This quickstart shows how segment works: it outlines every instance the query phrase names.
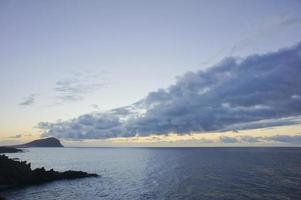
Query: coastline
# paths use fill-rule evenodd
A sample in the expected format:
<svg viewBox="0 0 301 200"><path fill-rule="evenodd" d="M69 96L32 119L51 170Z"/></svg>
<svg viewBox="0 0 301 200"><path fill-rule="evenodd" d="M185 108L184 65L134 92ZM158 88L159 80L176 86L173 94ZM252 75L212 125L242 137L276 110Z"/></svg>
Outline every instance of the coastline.
<svg viewBox="0 0 301 200"><path fill-rule="evenodd" d="M5 153L12 153L23 152L23 150L12 147L0 147L0 192L8 189L25 187L32 185L37 185L45 183L59 180L74 179L92 177L98 177L98 174L83 172L85 171L79 171L69 170L61 172L51 169L46 171L44 167L33 169L31 169L31 163L27 163L26 161L19 161L9 158ZM6 198L0 195L0 200L6 200Z"/></svg>

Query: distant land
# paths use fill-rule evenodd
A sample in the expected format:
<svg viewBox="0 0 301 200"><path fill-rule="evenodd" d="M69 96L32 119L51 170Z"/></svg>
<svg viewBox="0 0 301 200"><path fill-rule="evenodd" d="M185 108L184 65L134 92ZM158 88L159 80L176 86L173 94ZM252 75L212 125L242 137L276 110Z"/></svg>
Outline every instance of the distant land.
<svg viewBox="0 0 301 200"><path fill-rule="evenodd" d="M12 147L19 148L23 148L40 147L64 147L58 139L53 137L49 137L51 138L40 139L32 141L28 143L17 145L12 146Z"/></svg>
<svg viewBox="0 0 301 200"><path fill-rule="evenodd" d="M29 142L24 144L8 146L0 146L0 153L13 153L22 152L22 150L17 148L32 148L39 147L37 148L50 147L64 147L58 139L53 137L49 137L51 138L40 139Z"/></svg>

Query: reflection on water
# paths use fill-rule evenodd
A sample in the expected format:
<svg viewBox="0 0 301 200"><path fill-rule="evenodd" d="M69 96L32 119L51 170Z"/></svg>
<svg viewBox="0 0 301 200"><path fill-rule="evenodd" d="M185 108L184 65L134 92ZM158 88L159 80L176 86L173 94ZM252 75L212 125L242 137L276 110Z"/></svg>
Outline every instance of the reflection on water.
<svg viewBox="0 0 301 200"><path fill-rule="evenodd" d="M17 157L31 162L33 168L44 166L48 169L65 170L72 169L98 173L102 177L62 181L58 181L38 186L29 187L22 189L9 191L3 194L9 199L15 200L40 199L46 200L55 199L73 199L77 200L82 199L158 199L235 199L239 200L246 199L298 199L301 195L301 148L48 148L44 149L30 149L25 153L10 154L10 157Z"/></svg>

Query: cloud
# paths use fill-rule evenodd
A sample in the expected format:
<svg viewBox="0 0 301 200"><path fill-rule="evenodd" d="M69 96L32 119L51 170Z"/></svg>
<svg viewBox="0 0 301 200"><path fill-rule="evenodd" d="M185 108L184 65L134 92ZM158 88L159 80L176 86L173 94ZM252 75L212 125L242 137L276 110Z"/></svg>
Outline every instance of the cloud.
<svg viewBox="0 0 301 200"><path fill-rule="evenodd" d="M294 17L296 18L287 18L283 20L283 21L279 23L279 26L285 27L289 26L300 25L301 23L301 18L300 18Z"/></svg>
<svg viewBox="0 0 301 200"><path fill-rule="evenodd" d="M25 99L18 104L21 106L29 106L34 104L35 103L35 99L37 95L38 94L30 94L28 97L24 98Z"/></svg>
<svg viewBox="0 0 301 200"><path fill-rule="evenodd" d="M301 18L299 17L291 16L288 14L285 15L278 18L274 18L273 20L270 19L266 20L262 20L261 25L253 28L252 28L243 34L245 35L237 41L230 49L229 47L228 53L231 55L239 53L243 50L252 48L256 44L260 46L262 44L261 40L264 38L268 39L278 35L289 30L291 28L299 28L301 24ZM223 48L220 53L226 53L228 48Z"/></svg>
<svg viewBox="0 0 301 200"><path fill-rule="evenodd" d="M58 100L58 103L69 102L78 101L83 100L85 95L93 92L105 86L104 73L105 72L99 73L85 72L87 73L73 73L69 74L69 77L62 79L57 81L54 88L52 89L55 91L56 95L56 100Z"/></svg>
<svg viewBox="0 0 301 200"><path fill-rule="evenodd" d="M241 136L240 139L241 142L250 143L255 143L262 142L263 138L264 137L260 137L248 136Z"/></svg>
<svg viewBox="0 0 301 200"><path fill-rule="evenodd" d="M90 107L94 110L99 110L101 108L96 104L91 104Z"/></svg>
<svg viewBox="0 0 301 200"><path fill-rule="evenodd" d="M287 144L301 144L301 134L293 135L287 135L283 134L283 135L263 136L240 135L238 136L228 136L224 135L220 136L217 140L213 139L205 139L207 140L201 139L200 141L206 143L212 143L241 144L241 143L252 144L261 143L259 144L271 143L278 144L276 143ZM195 141L199 141L198 139L193 140Z"/></svg>
<svg viewBox="0 0 301 200"><path fill-rule="evenodd" d="M11 136L8 138L17 139L22 137L22 135L20 134L16 134L18 135Z"/></svg>
<svg viewBox="0 0 301 200"><path fill-rule="evenodd" d="M220 136L219 138L219 142L224 143L249 143L247 144L256 143L271 143L269 142L276 143L295 144L301 144L301 135L299 134L295 135L279 135L260 137L262 136L247 136L249 135L243 136L238 136L234 137L226 136Z"/></svg>
<svg viewBox="0 0 301 200"><path fill-rule="evenodd" d="M275 136L267 137L265 138L266 140L278 142L285 143L301 144L301 135L296 135L292 136L286 135L277 135Z"/></svg>
<svg viewBox="0 0 301 200"><path fill-rule="evenodd" d="M237 138L233 137L224 136L220 136L219 141L219 142L224 143L235 143L239 142Z"/></svg>
<svg viewBox="0 0 301 200"><path fill-rule="evenodd" d="M291 125L300 124L301 122L301 116L291 116L293 117L288 117L269 119L265 119L252 122L241 123L233 124L235 125L230 125L224 129L219 130L222 131L227 131L231 130L235 132L237 132L237 130L235 129L243 130L260 128L264 128L268 127L270 128L278 126Z"/></svg>
<svg viewBox="0 0 301 200"><path fill-rule="evenodd" d="M60 121L53 123L40 123L39 127L43 130L43 136L53 136L72 139L101 139L118 137L143 136L154 134L160 135L170 133L185 134L193 132L201 132L257 128L300 123L301 109L301 81L300 77L301 71L301 43L293 47L262 55L253 55L243 59L227 58L218 64L204 71L189 72L178 78L176 83L168 88L149 93L145 98L129 106L103 112L88 114L66 121Z"/></svg>

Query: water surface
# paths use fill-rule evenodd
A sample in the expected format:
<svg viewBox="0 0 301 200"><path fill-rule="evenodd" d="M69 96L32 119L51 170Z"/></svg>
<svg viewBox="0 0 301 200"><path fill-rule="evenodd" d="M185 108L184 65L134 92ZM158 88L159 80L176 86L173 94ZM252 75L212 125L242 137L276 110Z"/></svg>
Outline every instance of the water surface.
<svg viewBox="0 0 301 200"><path fill-rule="evenodd" d="M72 169L101 174L99 178L87 178L74 180L58 181L37 186L28 187L21 189L8 191L2 194L10 200L61 200L72 199L77 200L96 199L111 200L165 199L172 200L176 199L199 200L214 199L218 200L271 199L300 199L301 193L301 148L30 148L24 153L7 154L12 157L31 162L33 168L44 166L47 170L53 168L60 171Z"/></svg>

